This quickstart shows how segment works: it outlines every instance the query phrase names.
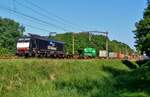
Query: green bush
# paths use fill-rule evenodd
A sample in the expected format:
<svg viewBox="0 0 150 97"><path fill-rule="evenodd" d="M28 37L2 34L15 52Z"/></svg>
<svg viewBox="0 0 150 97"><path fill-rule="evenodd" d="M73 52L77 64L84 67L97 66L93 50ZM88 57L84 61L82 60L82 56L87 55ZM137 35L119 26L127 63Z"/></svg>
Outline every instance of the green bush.
<svg viewBox="0 0 150 97"><path fill-rule="evenodd" d="M0 55L3 55L10 54L10 51L8 49L4 48L0 48Z"/></svg>
<svg viewBox="0 0 150 97"><path fill-rule="evenodd" d="M140 67L134 70L129 72L126 74L118 76L116 78L118 84L115 86L119 88L119 90L124 90L123 96L124 94L127 95L129 92L129 95L132 95L131 91L132 92L133 92L134 95L138 95L134 97L147 97L144 95L143 94L149 94L150 89L149 85L150 86L150 61L146 61L148 62L144 64ZM130 97L131 96L124 96L126 97ZM143 96L139 96L142 94Z"/></svg>

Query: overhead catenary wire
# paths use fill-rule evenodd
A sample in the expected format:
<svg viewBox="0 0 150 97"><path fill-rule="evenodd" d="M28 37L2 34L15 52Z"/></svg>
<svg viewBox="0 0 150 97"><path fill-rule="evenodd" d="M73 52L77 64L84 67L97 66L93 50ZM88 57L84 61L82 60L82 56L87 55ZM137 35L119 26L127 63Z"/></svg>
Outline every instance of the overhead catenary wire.
<svg viewBox="0 0 150 97"><path fill-rule="evenodd" d="M20 6L28 9L37 14L41 16L46 17L46 18L56 22L63 25L67 25L65 23L61 22L56 19L52 18L45 14L34 9L24 4L17 1L15 2ZM65 26L64 28L66 29ZM72 28L73 28L73 27L72 26Z"/></svg>
<svg viewBox="0 0 150 97"><path fill-rule="evenodd" d="M17 14L24 16L37 21L43 23L54 27L58 29L60 29L64 31L68 31L64 28L60 27L56 25L43 20L37 18L23 13L18 11L16 11L12 9L10 9L1 5L0 4L0 8L5 10L10 11Z"/></svg>
<svg viewBox="0 0 150 97"><path fill-rule="evenodd" d="M32 25L23 23L23 25L24 25L31 28L41 30L42 31L51 32L51 31L40 27L40 28Z"/></svg>
<svg viewBox="0 0 150 97"><path fill-rule="evenodd" d="M55 14L43 8L32 2L28 0L25 0L27 3L37 8L42 11L43 11L49 15L50 15L56 18L61 21L63 21L63 22L73 26L77 28L79 28L83 30L81 31L86 31L83 29L90 29L87 27L82 27L79 25L70 21L63 18L62 17Z"/></svg>
<svg viewBox="0 0 150 97"><path fill-rule="evenodd" d="M25 26L38 30L49 32L52 32L50 30L39 27L28 24L24 23L21 23L21 25Z"/></svg>
<svg viewBox="0 0 150 97"><path fill-rule="evenodd" d="M34 26L29 23L30 24L22 23L21 24L21 25L29 27L33 29L34 29L47 32L53 32L47 29L35 26ZM33 23L37 23L42 26L44 25L37 22L39 21L34 21L31 19L26 18L28 17L23 17L23 16L21 17L27 20L28 20ZM7 12L15 15L15 13L13 13L8 10L5 11L9 11ZM19 15L16 15L16 17L19 17ZM5 9L4 8L4 10L5 10Z"/></svg>
<svg viewBox="0 0 150 97"><path fill-rule="evenodd" d="M41 30L42 31L50 32L52 31L39 27L28 24L22 23L23 26L25 26L29 27L33 29ZM13 8L15 12L17 10L16 3L18 3L18 1L14 0L12 2L13 4ZM23 6L20 2L19 4L21 4ZM27 7L27 6L26 5L26 7ZM24 18L25 18L25 17L24 16ZM27 18L26 19L27 21ZM30 19L30 21L31 21L31 20ZM38 22L38 24L39 24L39 23Z"/></svg>

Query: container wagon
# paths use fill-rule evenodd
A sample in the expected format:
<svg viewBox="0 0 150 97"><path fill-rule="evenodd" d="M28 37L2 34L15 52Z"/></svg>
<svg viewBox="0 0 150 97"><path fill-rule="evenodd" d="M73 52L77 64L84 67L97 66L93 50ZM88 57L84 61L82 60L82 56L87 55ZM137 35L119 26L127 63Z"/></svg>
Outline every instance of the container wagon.
<svg viewBox="0 0 150 97"><path fill-rule="evenodd" d="M112 59L117 59L117 53L115 52L109 52L109 58Z"/></svg>
<svg viewBox="0 0 150 97"><path fill-rule="evenodd" d="M79 56L81 58L95 58L97 55L96 49L94 48L85 48L81 50L78 50Z"/></svg>
<svg viewBox="0 0 150 97"><path fill-rule="evenodd" d="M105 58L105 60L108 56L108 52L105 50L100 50L99 53L99 58Z"/></svg>

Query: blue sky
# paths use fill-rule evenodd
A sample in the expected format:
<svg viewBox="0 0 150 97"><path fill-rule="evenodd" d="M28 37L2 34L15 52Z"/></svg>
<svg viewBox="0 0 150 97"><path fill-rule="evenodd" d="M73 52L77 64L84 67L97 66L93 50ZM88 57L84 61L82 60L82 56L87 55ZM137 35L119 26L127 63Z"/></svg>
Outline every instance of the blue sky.
<svg viewBox="0 0 150 97"><path fill-rule="evenodd" d="M39 6L44 9L49 10L50 14L47 13L39 9L38 9L29 3L24 0L15 0L18 2L24 5L32 8L37 11L41 13L46 14L47 17L44 17L24 7L17 3L13 3L13 0L1 0L0 2L0 6L4 6L10 9L12 9L26 14L36 18L40 19L49 23L56 25L60 27L54 27L51 25L43 24L31 19L26 17L22 17L21 15L14 14L11 12L4 10L0 8L0 16L9 18L14 19L22 24L26 26L26 32L24 33L34 33L42 35L48 35L49 31L60 33L66 32L61 28L65 28L67 32L68 31L80 32L81 30L84 31L98 30L101 31L108 31L110 39L113 40L113 39L126 43L132 47L134 46L134 35L132 32L135 28L134 26L135 22L139 21L142 17L144 9L146 6L146 0L28 0ZM64 19L65 19L65 25L61 23L64 21L60 21L55 15L56 15ZM36 27L36 28L40 28L48 30L48 31L39 30L39 29L32 28L26 25L30 25ZM69 25L70 22L74 24L75 25Z"/></svg>

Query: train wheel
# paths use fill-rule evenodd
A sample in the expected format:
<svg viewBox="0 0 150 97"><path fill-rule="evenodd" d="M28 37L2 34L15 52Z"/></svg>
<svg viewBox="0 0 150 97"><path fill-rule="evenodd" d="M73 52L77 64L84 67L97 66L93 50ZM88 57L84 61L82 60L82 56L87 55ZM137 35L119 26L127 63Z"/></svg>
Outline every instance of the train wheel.
<svg viewBox="0 0 150 97"><path fill-rule="evenodd" d="M35 54L32 54L32 57L35 57Z"/></svg>
<svg viewBox="0 0 150 97"><path fill-rule="evenodd" d="M28 58L29 56L29 54L25 54L25 58Z"/></svg>
<svg viewBox="0 0 150 97"><path fill-rule="evenodd" d="M55 54L52 56L55 58L57 58L57 55Z"/></svg>

